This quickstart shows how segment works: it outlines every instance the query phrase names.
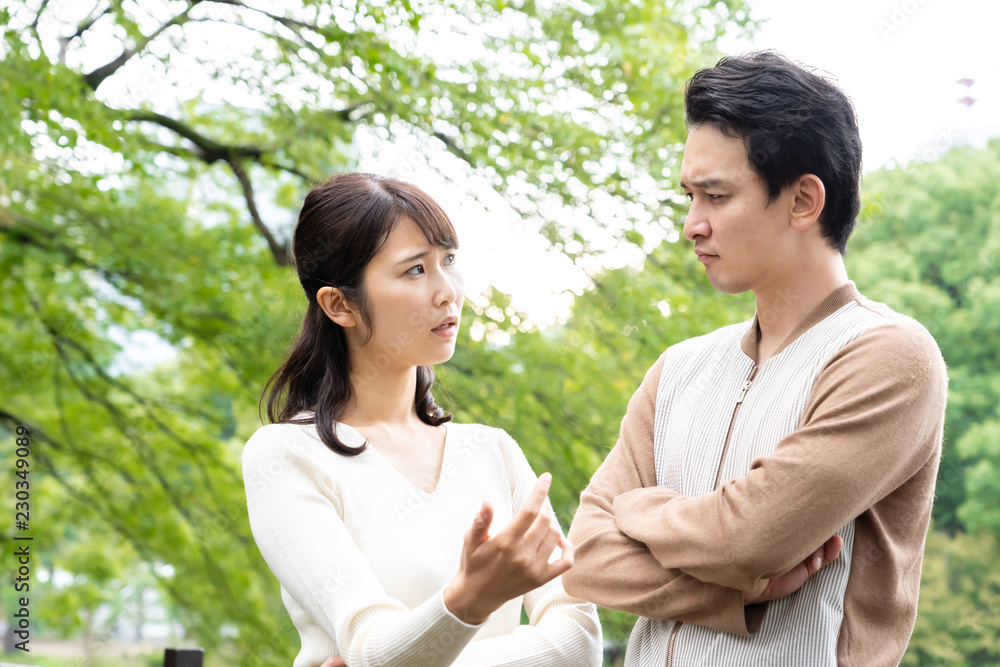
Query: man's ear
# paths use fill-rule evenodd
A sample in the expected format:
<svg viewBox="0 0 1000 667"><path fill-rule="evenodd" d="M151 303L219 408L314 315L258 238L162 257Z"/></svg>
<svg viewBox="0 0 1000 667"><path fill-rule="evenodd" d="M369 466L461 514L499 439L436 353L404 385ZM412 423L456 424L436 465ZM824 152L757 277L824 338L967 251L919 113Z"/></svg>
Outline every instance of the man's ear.
<svg viewBox="0 0 1000 667"><path fill-rule="evenodd" d="M792 228L798 231L802 231L808 228L818 220L824 208L826 196L825 187L821 179L813 174L805 174L792 184L794 200L791 212L790 221Z"/></svg>
<svg viewBox="0 0 1000 667"><path fill-rule="evenodd" d="M317 302L327 316L334 322L342 327L353 327L357 325L358 321L357 313L349 306L342 291L336 287L324 286L317 291Z"/></svg>

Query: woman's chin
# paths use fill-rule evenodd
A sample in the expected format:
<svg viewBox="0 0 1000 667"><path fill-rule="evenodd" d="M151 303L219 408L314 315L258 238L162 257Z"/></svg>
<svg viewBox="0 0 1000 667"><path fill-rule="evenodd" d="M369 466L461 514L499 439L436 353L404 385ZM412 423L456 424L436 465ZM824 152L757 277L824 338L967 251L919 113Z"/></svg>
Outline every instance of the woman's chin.
<svg viewBox="0 0 1000 667"><path fill-rule="evenodd" d="M456 347L453 340L450 344L442 345L440 350L435 353L426 355L419 365L430 366L444 363L450 360L454 355Z"/></svg>

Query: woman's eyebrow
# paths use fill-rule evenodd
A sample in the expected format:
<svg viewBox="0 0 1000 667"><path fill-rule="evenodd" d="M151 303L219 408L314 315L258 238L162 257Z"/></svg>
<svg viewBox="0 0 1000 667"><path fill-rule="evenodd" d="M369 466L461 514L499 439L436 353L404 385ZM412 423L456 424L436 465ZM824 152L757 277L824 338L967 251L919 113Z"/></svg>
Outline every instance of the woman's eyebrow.
<svg viewBox="0 0 1000 667"><path fill-rule="evenodd" d="M429 254L428 249L423 251L419 253L398 261L397 264L401 264L410 262L418 260L423 258Z"/></svg>

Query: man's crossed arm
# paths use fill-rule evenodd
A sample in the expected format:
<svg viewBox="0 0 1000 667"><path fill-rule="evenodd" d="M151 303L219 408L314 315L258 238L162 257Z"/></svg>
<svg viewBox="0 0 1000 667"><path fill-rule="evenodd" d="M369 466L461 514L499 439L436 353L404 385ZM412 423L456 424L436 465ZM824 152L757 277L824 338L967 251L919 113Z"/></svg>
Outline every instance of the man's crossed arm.
<svg viewBox="0 0 1000 667"><path fill-rule="evenodd" d="M795 592L817 569L814 557L822 549L822 564L835 558L841 543L833 534L910 478L936 454L933 444L946 397L947 381L939 354L927 344L925 332L895 328L862 335L837 353L820 374L806 406L802 427L778 443L772 455L755 460L745 477L728 481L711 493L690 499L657 484L653 456L653 428L656 396L664 357L653 366L629 404L618 441L581 496L581 502L568 536L577 548L575 566L562 577L568 593L613 608L656 619L685 621L744 636L753 633L762 621L765 605L757 604Z"/></svg>

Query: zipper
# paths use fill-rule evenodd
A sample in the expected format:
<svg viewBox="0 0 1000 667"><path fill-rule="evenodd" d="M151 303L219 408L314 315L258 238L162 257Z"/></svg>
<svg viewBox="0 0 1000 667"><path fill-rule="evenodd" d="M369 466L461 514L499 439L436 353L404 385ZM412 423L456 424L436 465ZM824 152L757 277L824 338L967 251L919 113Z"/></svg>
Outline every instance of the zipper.
<svg viewBox="0 0 1000 667"><path fill-rule="evenodd" d="M682 622L677 621L674 625L668 641L668 645L666 661L666 667L671 667L672 665L677 633Z"/></svg>
<svg viewBox="0 0 1000 667"><path fill-rule="evenodd" d="M746 395L751 386L757 372L758 367L754 365L742 389L735 406L726 436L713 488L713 490L717 489L720 483L723 466L727 455L733 430L738 413Z"/></svg>
<svg viewBox="0 0 1000 667"><path fill-rule="evenodd" d="M736 418L747 393L750 388L759 368L755 364L744 384L736 403L727 432L713 488L713 490L718 488L724 463L727 455ZM675 622L668 640L666 663L665 667L672 667L675 647L678 632L683 622Z"/></svg>

